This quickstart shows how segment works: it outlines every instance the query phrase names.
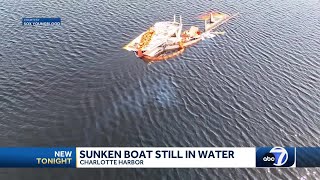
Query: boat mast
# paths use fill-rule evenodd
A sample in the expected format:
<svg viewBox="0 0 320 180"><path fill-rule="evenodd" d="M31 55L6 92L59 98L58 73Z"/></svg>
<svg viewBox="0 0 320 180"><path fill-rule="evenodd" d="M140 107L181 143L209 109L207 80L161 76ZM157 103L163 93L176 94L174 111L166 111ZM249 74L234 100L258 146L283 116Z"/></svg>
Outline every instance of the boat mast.
<svg viewBox="0 0 320 180"><path fill-rule="evenodd" d="M178 35L176 37L180 38L181 36L182 28L183 24L182 23L182 18L180 14L180 19L179 28L177 34Z"/></svg>

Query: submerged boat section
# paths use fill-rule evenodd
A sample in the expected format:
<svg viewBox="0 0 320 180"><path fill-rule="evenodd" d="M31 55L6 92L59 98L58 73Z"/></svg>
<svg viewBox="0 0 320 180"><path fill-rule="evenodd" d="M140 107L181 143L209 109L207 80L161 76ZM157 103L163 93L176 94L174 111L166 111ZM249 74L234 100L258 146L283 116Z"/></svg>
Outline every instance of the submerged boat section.
<svg viewBox="0 0 320 180"><path fill-rule="evenodd" d="M215 29L237 15L230 15L225 13L219 12L211 12L200 16L200 19L204 20L204 29L202 32L197 26L191 26L189 29L182 31L183 25L181 15L178 22L176 21L176 17L175 15L173 21L169 21L159 22L156 23L146 31L141 34L125 46L124 49L134 52L136 56L145 60L152 61L158 61L168 59L176 56L182 53L186 47L190 46L204 39L204 35L209 32Z"/></svg>

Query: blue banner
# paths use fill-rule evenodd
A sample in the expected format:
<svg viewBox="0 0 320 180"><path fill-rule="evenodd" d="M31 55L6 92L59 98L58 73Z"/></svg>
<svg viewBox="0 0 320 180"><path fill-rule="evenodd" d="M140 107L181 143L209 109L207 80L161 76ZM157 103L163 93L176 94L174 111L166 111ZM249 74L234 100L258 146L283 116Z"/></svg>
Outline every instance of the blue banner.
<svg viewBox="0 0 320 180"><path fill-rule="evenodd" d="M297 147L296 150L296 167L320 167L320 147Z"/></svg>
<svg viewBox="0 0 320 180"><path fill-rule="evenodd" d="M0 148L0 167L39 167L44 168L48 167L55 168L76 168L76 148L31 148L33 147L27 148L18 148L12 147L14 148Z"/></svg>

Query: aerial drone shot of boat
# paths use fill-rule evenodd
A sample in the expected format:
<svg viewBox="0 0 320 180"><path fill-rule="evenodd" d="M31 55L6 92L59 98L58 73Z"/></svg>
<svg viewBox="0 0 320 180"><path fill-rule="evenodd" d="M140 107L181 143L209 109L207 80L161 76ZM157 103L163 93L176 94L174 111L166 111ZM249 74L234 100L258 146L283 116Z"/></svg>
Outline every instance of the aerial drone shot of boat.
<svg viewBox="0 0 320 180"><path fill-rule="evenodd" d="M174 20L172 21L157 22L151 27L146 31L141 34L123 48L126 50L134 52L136 56L148 62L158 61L165 60L175 57L183 52L185 48L195 44L207 37L213 36L219 34L224 34L224 32L213 32L213 30L217 28L221 25L225 23L232 18L238 15L238 13L231 15L225 13L219 12L211 12L200 16L200 19L204 20L204 29L202 32L197 26L191 26L189 30L182 31L183 25L181 15L178 22L176 21L176 17L174 14Z"/></svg>

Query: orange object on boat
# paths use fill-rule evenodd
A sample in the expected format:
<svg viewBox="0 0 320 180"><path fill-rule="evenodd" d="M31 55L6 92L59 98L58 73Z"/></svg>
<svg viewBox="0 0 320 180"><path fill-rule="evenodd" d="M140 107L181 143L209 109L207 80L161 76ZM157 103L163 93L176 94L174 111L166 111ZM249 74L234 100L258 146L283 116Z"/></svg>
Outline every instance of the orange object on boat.
<svg viewBox="0 0 320 180"><path fill-rule="evenodd" d="M154 30L150 28L146 33L142 35L139 45L139 49L142 49L146 47L150 42L154 34Z"/></svg>
<svg viewBox="0 0 320 180"><path fill-rule="evenodd" d="M141 49L140 48L137 52L138 57L141 58L145 55L143 54Z"/></svg>
<svg viewBox="0 0 320 180"><path fill-rule="evenodd" d="M209 12L201 15L200 14L199 19L204 20L209 20L211 15L214 16L220 16L225 15L223 13L215 11L211 12Z"/></svg>

